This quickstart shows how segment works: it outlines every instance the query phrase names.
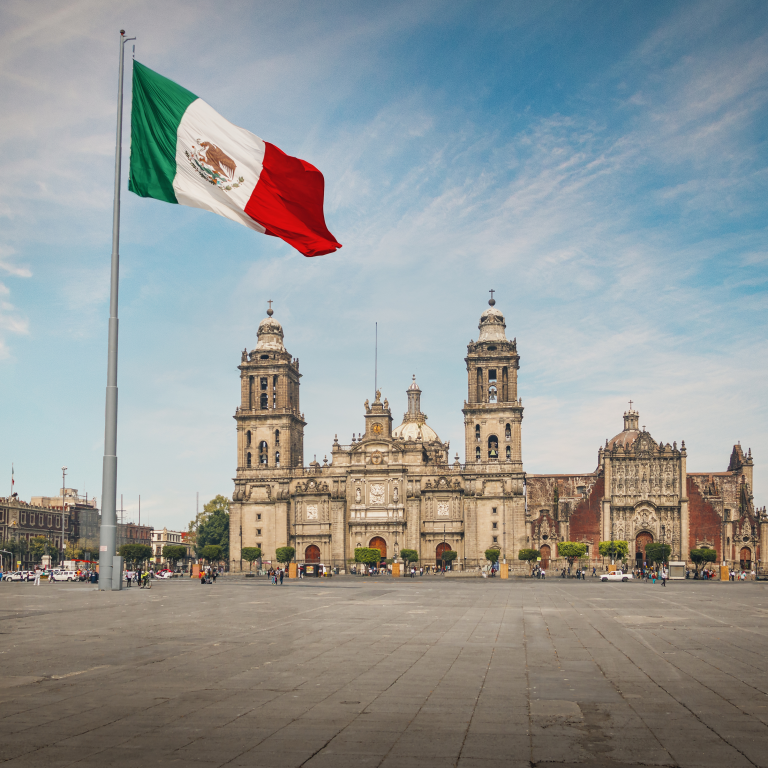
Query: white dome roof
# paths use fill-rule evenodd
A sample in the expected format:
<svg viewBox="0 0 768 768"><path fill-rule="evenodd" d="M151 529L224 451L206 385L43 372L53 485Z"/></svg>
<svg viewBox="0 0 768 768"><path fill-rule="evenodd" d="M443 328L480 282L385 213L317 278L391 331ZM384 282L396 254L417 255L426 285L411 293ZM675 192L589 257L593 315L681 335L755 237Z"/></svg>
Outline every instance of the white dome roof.
<svg viewBox="0 0 768 768"><path fill-rule="evenodd" d="M285 352L285 348L283 342L284 334L281 324L276 320L270 316L262 320L257 331L258 340L255 351L274 351ZM271 309L269 313L271 316Z"/></svg>
<svg viewBox="0 0 768 768"><path fill-rule="evenodd" d="M482 342L493 341L506 341L505 328L505 319L503 314L492 306L481 315L479 326L480 334L478 341Z"/></svg>
<svg viewBox="0 0 768 768"><path fill-rule="evenodd" d="M393 430L392 434L394 438L406 440L420 440L424 442L441 441L434 430L425 423L414 421L406 421Z"/></svg>

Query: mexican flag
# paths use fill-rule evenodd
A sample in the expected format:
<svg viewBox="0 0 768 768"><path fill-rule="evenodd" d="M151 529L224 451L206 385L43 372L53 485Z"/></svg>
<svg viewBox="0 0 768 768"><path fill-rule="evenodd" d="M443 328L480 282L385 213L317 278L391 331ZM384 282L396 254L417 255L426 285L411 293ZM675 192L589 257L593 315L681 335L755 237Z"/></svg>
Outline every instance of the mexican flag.
<svg viewBox="0 0 768 768"><path fill-rule="evenodd" d="M194 94L134 60L129 190L140 196L209 210L265 234L281 238L307 257L331 253L342 247L326 227L323 213L324 179L320 171L305 161L287 155L274 145L229 122Z"/></svg>

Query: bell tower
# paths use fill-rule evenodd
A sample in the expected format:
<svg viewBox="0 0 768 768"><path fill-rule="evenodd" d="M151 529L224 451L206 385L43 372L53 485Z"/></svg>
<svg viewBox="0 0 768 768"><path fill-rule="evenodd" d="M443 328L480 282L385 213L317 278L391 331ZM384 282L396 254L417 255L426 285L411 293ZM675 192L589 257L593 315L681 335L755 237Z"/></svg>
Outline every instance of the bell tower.
<svg viewBox="0 0 768 768"><path fill-rule="evenodd" d="M293 359L284 346L282 325L274 319L270 301L267 316L260 324L257 332L258 340L255 348L249 353L243 349L239 368L241 379L241 402L234 417L237 423L238 447L238 476L241 470L258 472L263 469L303 467L303 431L306 424L300 411L299 390L300 386L299 359Z"/></svg>
<svg viewBox="0 0 768 768"><path fill-rule="evenodd" d="M496 308L493 296L488 302L490 306L481 316L479 326L480 335L477 342L470 341L465 361L468 375L468 396L462 410L465 421L465 464L497 464L512 471L522 471L521 439L522 405L518 398L517 381L519 362L516 346L516 339L510 342L506 337L504 315Z"/></svg>

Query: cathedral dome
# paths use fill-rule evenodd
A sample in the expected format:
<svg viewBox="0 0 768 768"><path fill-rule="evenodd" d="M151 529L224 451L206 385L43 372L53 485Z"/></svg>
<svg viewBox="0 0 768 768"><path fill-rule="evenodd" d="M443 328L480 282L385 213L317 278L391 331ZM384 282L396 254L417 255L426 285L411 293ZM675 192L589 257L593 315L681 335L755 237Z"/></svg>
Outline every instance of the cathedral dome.
<svg viewBox="0 0 768 768"><path fill-rule="evenodd" d="M434 430L425 423L413 421L406 421L392 431L393 438L407 440L420 440L424 442L440 441L438 436Z"/></svg>
<svg viewBox="0 0 768 768"><path fill-rule="evenodd" d="M479 342L498 341L506 341L505 328L506 327L504 315L494 307L495 303L494 299L489 300L490 307L481 315L480 322L478 327L480 331Z"/></svg>
<svg viewBox="0 0 768 768"><path fill-rule="evenodd" d="M625 449L630 447L640 435L639 424L639 412L631 409L624 413L624 430L606 443L606 447L611 449L619 446Z"/></svg>
<svg viewBox="0 0 768 768"><path fill-rule="evenodd" d="M257 333L258 340L255 351L259 352L264 351L274 351L285 352L283 341L284 333L281 324L272 317L273 311L271 308L267 310L268 317L262 320L259 325Z"/></svg>
<svg viewBox="0 0 768 768"><path fill-rule="evenodd" d="M400 426L394 429L392 433L393 438L397 439L427 442L440 441L435 431L426 424L426 415L420 410L420 399L421 391L413 375L412 382L406 391L408 399L408 409Z"/></svg>

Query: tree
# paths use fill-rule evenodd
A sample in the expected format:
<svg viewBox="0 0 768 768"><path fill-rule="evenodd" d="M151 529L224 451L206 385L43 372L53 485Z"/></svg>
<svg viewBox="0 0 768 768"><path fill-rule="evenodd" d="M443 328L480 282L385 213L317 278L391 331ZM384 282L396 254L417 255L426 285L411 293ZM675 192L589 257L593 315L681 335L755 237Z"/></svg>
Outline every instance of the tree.
<svg viewBox="0 0 768 768"><path fill-rule="evenodd" d="M485 559L494 564L497 562L500 556L500 550L496 549L486 549L484 555L485 555Z"/></svg>
<svg viewBox="0 0 768 768"><path fill-rule="evenodd" d="M65 559L70 560L79 560L83 559L83 549L78 546L75 542L67 542L65 549Z"/></svg>
<svg viewBox="0 0 768 768"><path fill-rule="evenodd" d="M690 557L696 566L696 572L698 575L699 567L703 564L716 561L717 557L715 549L706 548L690 549Z"/></svg>
<svg viewBox="0 0 768 768"><path fill-rule="evenodd" d="M252 563L261 557L262 553L261 549L258 547L244 547L241 551L242 559L246 560L249 564L249 572L252 568Z"/></svg>
<svg viewBox="0 0 768 768"><path fill-rule="evenodd" d="M222 495L218 495L205 504L202 512L198 514L190 524L188 538L192 542L198 556L202 556L202 549L208 545L218 545L222 547L221 559L229 560L229 499Z"/></svg>
<svg viewBox="0 0 768 768"><path fill-rule="evenodd" d="M599 542L598 547L599 554L604 558L613 556L614 559L626 559L629 549L628 541L618 540L613 541L603 541ZM613 547L613 555L611 552L611 547Z"/></svg>
<svg viewBox="0 0 768 768"><path fill-rule="evenodd" d="M370 566L377 565L381 559L381 551L377 548L373 548L359 547L361 548L356 548L354 552L355 562Z"/></svg>
<svg viewBox="0 0 768 768"><path fill-rule="evenodd" d="M451 550L443 550L441 558L444 562L449 563L455 560L458 556L458 552Z"/></svg>
<svg viewBox="0 0 768 768"><path fill-rule="evenodd" d="M276 553L276 558L279 563L286 564L292 561L295 555L295 548L289 546L277 548Z"/></svg>
<svg viewBox="0 0 768 768"><path fill-rule="evenodd" d="M187 555L187 548L182 545L165 545L162 550L162 555L167 561L171 561L174 567L178 560L185 558Z"/></svg>
<svg viewBox="0 0 768 768"><path fill-rule="evenodd" d="M645 544L645 559L649 564L666 562L668 559L671 552L671 545L654 542Z"/></svg>
<svg viewBox="0 0 768 768"><path fill-rule="evenodd" d="M529 565L529 571L532 567L532 563L537 560L540 556L539 550L533 549L521 549L518 554L518 559L522 561L527 561Z"/></svg>
<svg viewBox="0 0 768 768"><path fill-rule="evenodd" d="M142 544L124 544L119 547L118 554L124 558L127 564L138 565L151 558L153 553L151 546Z"/></svg>
<svg viewBox="0 0 768 768"><path fill-rule="evenodd" d="M580 542L560 542L558 545L558 552L560 556L564 557L568 560L569 568L572 566L574 561L584 556L587 550L587 544Z"/></svg>
<svg viewBox="0 0 768 768"><path fill-rule="evenodd" d="M206 544L200 551L200 556L209 561L209 564L215 561L218 561L222 559L223 549L219 544Z"/></svg>
<svg viewBox="0 0 768 768"><path fill-rule="evenodd" d="M416 562L419 560L419 556L417 550L407 549L403 549L399 552L402 558L406 564Z"/></svg>
<svg viewBox="0 0 768 768"><path fill-rule="evenodd" d="M41 561L44 554L46 554L46 547L50 547L50 543L45 536L35 536L30 539L28 551L31 558L36 563Z"/></svg>

